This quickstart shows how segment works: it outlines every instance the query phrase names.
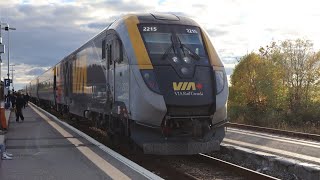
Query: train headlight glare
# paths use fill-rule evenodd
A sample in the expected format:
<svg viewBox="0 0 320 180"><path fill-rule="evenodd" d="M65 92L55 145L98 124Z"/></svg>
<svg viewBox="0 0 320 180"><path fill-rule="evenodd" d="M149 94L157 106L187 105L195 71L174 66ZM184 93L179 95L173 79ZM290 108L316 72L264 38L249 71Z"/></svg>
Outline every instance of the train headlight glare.
<svg viewBox="0 0 320 180"><path fill-rule="evenodd" d="M160 92L156 79L155 75L153 71L154 70L141 70L142 78L143 76L144 81L150 90L154 91L156 93L160 94Z"/></svg>
<svg viewBox="0 0 320 180"><path fill-rule="evenodd" d="M143 75L145 80L148 80L150 78L150 74L147 72Z"/></svg>
<svg viewBox="0 0 320 180"><path fill-rule="evenodd" d="M225 80L224 76L224 72L222 71L217 71L216 69L215 73L216 81L216 94L218 94L222 92L225 84L223 83L225 83L224 79Z"/></svg>
<svg viewBox="0 0 320 180"><path fill-rule="evenodd" d="M187 62L185 63L190 64L192 62L190 58L189 57L185 57L183 58L184 62Z"/></svg>
<svg viewBox="0 0 320 180"><path fill-rule="evenodd" d="M175 56L173 57L172 58L173 62L178 63L179 63L179 59Z"/></svg>
<svg viewBox="0 0 320 180"><path fill-rule="evenodd" d="M182 67L181 70L181 72L185 75L189 74L190 72L188 68L184 67Z"/></svg>

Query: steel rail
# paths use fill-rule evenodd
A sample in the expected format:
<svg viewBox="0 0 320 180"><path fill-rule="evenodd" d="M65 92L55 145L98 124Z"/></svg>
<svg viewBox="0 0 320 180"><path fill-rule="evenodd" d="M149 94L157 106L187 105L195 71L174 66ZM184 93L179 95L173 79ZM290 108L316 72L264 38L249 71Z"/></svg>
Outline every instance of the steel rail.
<svg viewBox="0 0 320 180"><path fill-rule="evenodd" d="M247 179L258 180L256 179L263 180L278 180L278 178L273 177L256 171L240 166L232 163L221 160L205 154L199 153L201 154L197 155L198 160L217 166L227 169L246 178Z"/></svg>
<svg viewBox="0 0 320 180"><path fill-rule="evenodd" d="M229 123L231 122L227 123L227 127L229 127L243 129L255 131L259 131L263 132L272 133L280 135L284 135L288 136L301 138L313 140L320 141L320 135L315 134L311 134L299 132L282 130L278 129L264 127L249 125L234 123Z"/></svg>

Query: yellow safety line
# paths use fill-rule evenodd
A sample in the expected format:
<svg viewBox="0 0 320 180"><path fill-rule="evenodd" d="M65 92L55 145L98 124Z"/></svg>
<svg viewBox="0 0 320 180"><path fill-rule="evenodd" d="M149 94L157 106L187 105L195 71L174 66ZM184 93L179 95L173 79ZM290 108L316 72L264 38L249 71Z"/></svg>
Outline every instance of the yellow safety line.
<svg viewBox="0 0 320 180"><path fill-rule="evenodd" d="M98 155L89 148L85 146L78 146L84 144L76 138L67 138L67 140L71 142L78 150L92 162L106 174L113 179L124 179L122 180L130 179L129 177L120 171L112 165ZM33 110L55 129L64 137L73 137L73 136L62 128L56 123L51 120L46 116L42 113L36 109L34 107L30 106Z"/></svg>

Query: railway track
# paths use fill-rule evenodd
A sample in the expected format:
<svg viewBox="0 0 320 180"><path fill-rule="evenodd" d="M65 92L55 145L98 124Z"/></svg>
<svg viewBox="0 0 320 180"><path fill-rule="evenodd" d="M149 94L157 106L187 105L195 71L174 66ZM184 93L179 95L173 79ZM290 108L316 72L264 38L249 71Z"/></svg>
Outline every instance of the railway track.
<svg viewBox="0 0 320 180"><path fill-rule="evenodd" d="M303 133L301 132L288 131L277 129L263 127L257 126L248 125L235 123L229 123L228 122L227 127L243 129L255 131L267 132L268 133L273 133L281 135L285 135L287 136L300 138L313 140L320 141L320 135L314 134Z"/></svg>
<svg viewBox="0 0 320 180"><path fill-rule="evenodd" d="M201 161L205 161L209 164L214 164L220 167L222 167L231 171L235 172L243 177L245 177L245 179L250 179L269 180L273 180L277 179L277 178L267 175L257 172L247 168L242 167L232 163L227 162L217 158L204 154L198 154L200 155L196 155L196 158Z"/></svg>
<svg viewBox="0 0 320 180"><path fill-rule="evenodd" d="M166 179L185 179L189 180L210 179L228 179L232 180L239 179L278 179L243 167L203 154L196 155L192 156L164 156L146 155L139 151L133 151L126 147L120 146L116 146L112 144L106 135L106 132L99 129L94 128L90 127L89 128L77 125L77 128L83 131L101 142L105 144L109 147L123 155L129 159L135 162Z"/></svg>
<svg viewBox="0 0 320 180"><path fill-rule="evenodd" d="M53 114L83 132L100 142L104 144L131 160L165 179L185 179L189 180L210 179L228 179L232 180L239 179L277 179L275 178L240 166L203 154L188 156L168 156L146 155L142 153L139 149L128 146L117 145L113 144L108 137L106 131L92 127L88 121L79 123L79 121L71 120L63 117L54 111L48 111ZM128 144L131 142L125 142L121 144Z"/></svg>

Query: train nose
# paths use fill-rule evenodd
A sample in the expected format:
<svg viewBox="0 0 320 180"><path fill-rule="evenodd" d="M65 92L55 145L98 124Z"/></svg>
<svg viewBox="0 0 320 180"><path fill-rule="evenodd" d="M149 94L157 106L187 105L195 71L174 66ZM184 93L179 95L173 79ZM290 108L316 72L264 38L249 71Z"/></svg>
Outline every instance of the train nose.
<svg viewBox="0 0 320 180"><path fill-rule="evenodd" d="M177 73L177 69L176 69L171 66L155 66L154 71L156 76L160 91L163 96L168 110L167 114L176 116L179 115L187 116L198 115L210 115L214 113L216 104L215 97L216 92L214 74L212 68L209 66L196 66L193 71L191 77L187 76L187 77L181 75L184 70L182 66L181 70L181 74Z"/></svg>

